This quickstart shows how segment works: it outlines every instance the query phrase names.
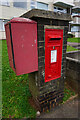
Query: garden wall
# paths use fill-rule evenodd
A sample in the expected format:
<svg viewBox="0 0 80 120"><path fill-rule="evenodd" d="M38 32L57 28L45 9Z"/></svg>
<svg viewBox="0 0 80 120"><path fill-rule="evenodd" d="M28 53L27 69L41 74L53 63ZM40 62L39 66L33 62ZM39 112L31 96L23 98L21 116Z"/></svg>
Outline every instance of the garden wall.
<svg viewBox="0 0 80 120"><path fill-rule="evenodd" d="M69 52L67 53L66 62L66 81L77 93L79 91L80 81L80 51L72 51L74 52Z"/></svg>

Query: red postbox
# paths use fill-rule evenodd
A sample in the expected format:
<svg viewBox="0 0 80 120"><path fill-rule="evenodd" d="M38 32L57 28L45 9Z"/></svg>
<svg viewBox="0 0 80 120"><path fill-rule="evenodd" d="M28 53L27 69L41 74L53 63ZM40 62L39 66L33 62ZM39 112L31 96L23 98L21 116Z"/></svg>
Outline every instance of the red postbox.
<svg viewBox="0 0 80 120"><path fill-rule="evenodd" d="M57 79L57 78L61 77L61 68L62 56L62 52L63 38L63 30L61 29L45 29L45 82L47 82L51 80Z"/></svg>
<svg viewBox="0 0 80 120"><path fill-rule="evenodd" d="M5 26L6 34L7 45L8 49L9 61L11 68L15 71L16 75L19 75L28 73L33 72L38 70L38 63L37 46L37 24L36 22L26 18L14 18L8 22Z"/></svg>

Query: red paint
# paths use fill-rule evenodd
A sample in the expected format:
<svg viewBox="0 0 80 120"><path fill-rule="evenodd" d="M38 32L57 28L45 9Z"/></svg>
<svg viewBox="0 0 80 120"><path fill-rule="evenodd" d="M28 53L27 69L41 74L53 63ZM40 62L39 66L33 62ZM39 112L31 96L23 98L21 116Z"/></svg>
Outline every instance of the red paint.
<svg viewBox="0 0 80 120"><path fill-rule="evenodd" d="M58 78L61 77L61 68L62 56L62 52L63 38L63 30L59 29L45 29L45 82L47 82ZM54 59L55 58L57 59Z"/></svg>
<svg viewBox="0 0 80 120"><path fill-rule="evenodd" d="M36 22L31 20L27 18L18 17L20 18L17 17L10 20L10 21L6 23L6 25L10 23L25 23L36 24Z"/></svg>
<svg viewBox="0 0 80 120"><path fill-rule="evenodd" d="M9 25L8 24L11 24L11 31L12 37L13 49L14 55L15 69L16 75L19 75L29 73L36 71L38 71L38 62L37 47L37 23L29 19L19 18L15 18L13 19L9 22L6 24L6 35L8 46L8 51L10 51L12 50L10 49L9 49L11 45L10 43L11 41L9 27L8 27ZM9 58L12 53L10 52L9 54ZM11 67L13 66L11 63ZM8 37L9 35L9 39Z"/></svg>

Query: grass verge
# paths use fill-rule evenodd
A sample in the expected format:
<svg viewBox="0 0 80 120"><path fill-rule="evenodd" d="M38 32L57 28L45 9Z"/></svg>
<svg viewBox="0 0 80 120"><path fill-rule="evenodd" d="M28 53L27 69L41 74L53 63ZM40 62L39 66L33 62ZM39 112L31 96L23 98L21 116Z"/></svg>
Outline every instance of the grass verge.
<svg viewBox="0 0 80 120"><path fill-rule="evenodd" d="M76 51L79 50L71 46L67 45L67 52L72 51Z"/></svg>
<svg viewBox="0 0 80 120"><path fill-rule="evenodd" d="M7 49L6 40L3 40L2 43L2 89L3 87L2 94L2 102L3 100L2 104L3 106L2 110L2 114L3 118L10 118L8 117L15 118L22 118L26 117L29 118L33 117L34 118L36 113L35 109L33 109L30 105L28 101L28 98L31 96L28 85L28 76L27 74L18 76L17 77L11 68L10 69L9 63Z"/></svg>
<svg viewBox="0 0 80 120"><path fill-rule="evenodd" d="M0 120L2 117L2 41L0 39Z"/></svg>
<svg viewBox="0 0 80 120"><path fill-rule="evenodd" d="M71 42L80 43L80 38L68 38L67 42Z"/></svg>

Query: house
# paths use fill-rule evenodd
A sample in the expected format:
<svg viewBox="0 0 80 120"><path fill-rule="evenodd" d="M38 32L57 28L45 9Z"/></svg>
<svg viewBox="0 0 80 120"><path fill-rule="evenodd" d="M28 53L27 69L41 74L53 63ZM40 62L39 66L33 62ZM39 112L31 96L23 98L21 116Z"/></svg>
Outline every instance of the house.
<svg viewBox="0 0 80 120"><path fill-rule="evenodd" d="M4 0L2 1L0 0L0 12L1 10L0 15L0 39L4 39L6 38L5 35L5 31L4 24L9 20L14 17L18 17L22 15L24 13L30 10L35 8L40 9L48 10L51 11L63 13L67 13L72 14L72 8L76 6L73 4L75 2L72 0L66 0L68 1L64 0L25 0L21 1L23 0L18 0L18 2L15 1L17 0ZM69 27L70 30L73 30L71 29L73 28ZM72 25L71 22L70 25Z"/></svg>
<svg viewBox="0 0 80 120"><path fill-rule="evenodd" d="M80 37L80 1L75 1L74 3L75 5L72 9L72 14L73 20L74 21L70 22L71 28L71 33L74 34L75 37Z"/></svg>

